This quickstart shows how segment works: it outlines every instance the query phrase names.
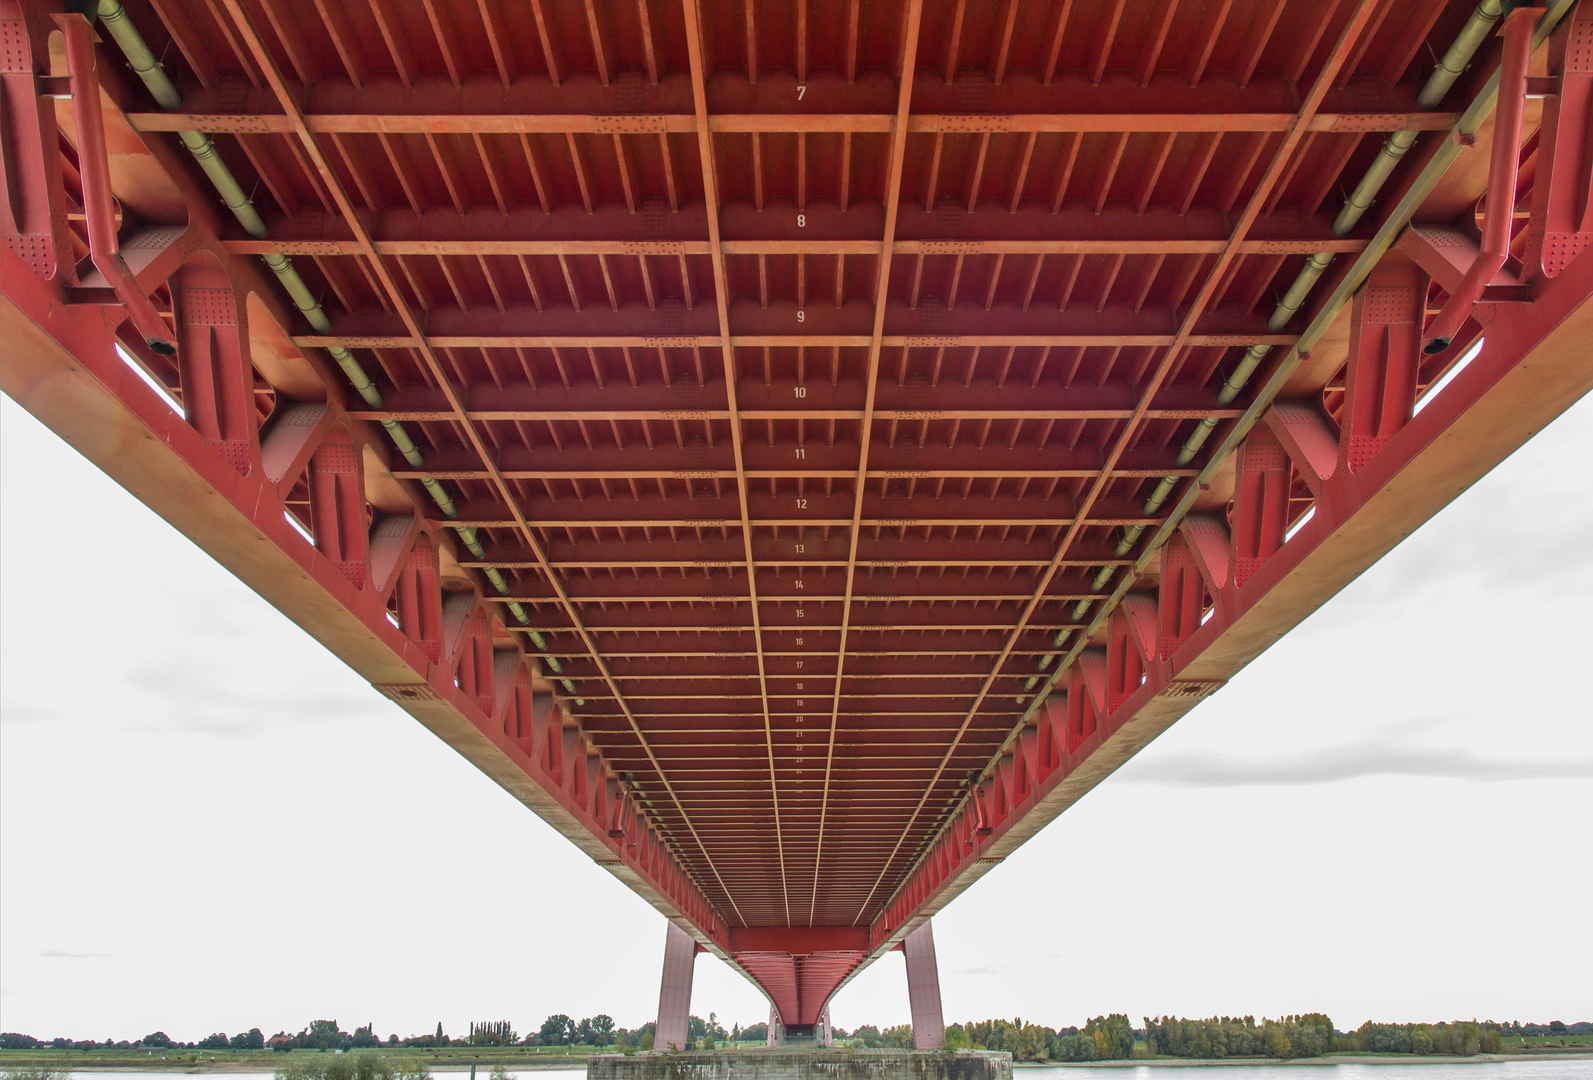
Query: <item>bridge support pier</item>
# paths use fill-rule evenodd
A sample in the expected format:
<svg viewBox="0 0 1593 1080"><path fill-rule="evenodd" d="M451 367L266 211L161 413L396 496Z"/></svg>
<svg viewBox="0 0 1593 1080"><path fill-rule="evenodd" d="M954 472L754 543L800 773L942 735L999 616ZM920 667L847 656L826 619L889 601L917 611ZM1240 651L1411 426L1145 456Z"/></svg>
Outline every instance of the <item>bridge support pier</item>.
<svg viewBox="0 0 1593 1080"><path fill-rule="evenodd" d="M667 925L659 1005L654 1040L654 1050L683 1050L687 1047L689 1011L695 959L699 946L693 937L671 921Z"/></svg>
<svg viewBox="0 0 1593 1080"><path fill-rule="evenodd" d="M903 946L906 962L909 995L915 1047L920 1050L942 1049L944 1045L944 1026L936 957L931 921L926 921L904 939Z"/></svg>

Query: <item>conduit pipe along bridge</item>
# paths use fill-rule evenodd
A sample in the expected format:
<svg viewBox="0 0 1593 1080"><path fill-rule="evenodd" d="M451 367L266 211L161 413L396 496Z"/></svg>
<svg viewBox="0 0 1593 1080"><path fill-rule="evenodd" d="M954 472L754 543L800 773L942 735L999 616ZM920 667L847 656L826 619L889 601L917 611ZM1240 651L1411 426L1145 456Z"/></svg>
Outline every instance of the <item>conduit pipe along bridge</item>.
<svg viewBox="0 0 1593 1080"><path fill-rule="evenodd" d="M838 985L905 941L921 1041L939 1039L929 917L1593 386L1592 4L1553 0L1507 13L1497 0L247 0L0 0L4 389L661 912L672 925L659 1046L684 1022L693 953L707 949L762 986L787 1033L812 1032Z"/></svg>

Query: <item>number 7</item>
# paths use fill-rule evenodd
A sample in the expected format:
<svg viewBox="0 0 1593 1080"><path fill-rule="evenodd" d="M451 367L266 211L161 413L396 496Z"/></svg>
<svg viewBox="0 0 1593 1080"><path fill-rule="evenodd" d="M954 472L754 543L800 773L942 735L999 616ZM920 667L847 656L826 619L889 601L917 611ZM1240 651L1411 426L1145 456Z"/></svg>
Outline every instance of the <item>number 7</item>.
<svg viewBox="0 0 1593 1080"><path fill-rule="evenodd" d="M797 88L799 101L804 97L806 88L805 84L799 84Z"/></svg>

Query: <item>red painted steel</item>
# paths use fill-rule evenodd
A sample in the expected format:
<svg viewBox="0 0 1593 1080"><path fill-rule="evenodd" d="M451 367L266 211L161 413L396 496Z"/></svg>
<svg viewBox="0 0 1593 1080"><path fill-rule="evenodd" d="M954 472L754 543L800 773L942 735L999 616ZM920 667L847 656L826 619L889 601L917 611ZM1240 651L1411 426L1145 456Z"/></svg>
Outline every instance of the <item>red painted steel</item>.
<svg viewBox="0 0 1593 1080"><path fill-rule="evenodd" d="M98 81L95 76L96 60L91 28L83 15L68 14L61 21L69 72L85 218L93 266L104 276L150 348L169 355L177 351L176 341L131 273L119 250Z"/></svg>
<svg viewBox="0 0 1593 1080"><path fill-rule="evenodd" d="M1589 189L1593 17L1561 0L1488 42L1436 111L1416 106L1430 43L1454 39L1470 2L1071 3L817 0L482 4L397 0L128 1L124 16L162 60L184 103L159 112L102 27L97 45L74 16L71 108L51 62L58 3L0 0L4 341L0 384L707 948L762 985L788 1032L814 1031L836 988L931 915L1593 384ZM174 133L200 131L257 204L266 235L235 225ZM1419 133L1361 224L1338 236L1336 207L1395 129ZM1289 320L1267 317L1304 265L1336 260ZM1504 228L1505 273L1474 298L1463 282ZM1520 200L1489 198L1490 243L1477 230L1491 162L1518 180ZM291 299L258 258L291 260L311 299ZM1512 60L1502 123L1481 128L1505 54ZM1483 334L1482 351L1417 415L1413 407ZM1443 307L1459 314L1446 351L1421 354ZM126 276L89 274L108 241L119 241ZM1537 78L1517 80L1518 61L1552 26ZM179 416L115 355L116 344L183 408ZM1235 374L1252 345L1272 350L1250 381Z"/></svg>
<svg viewBox="0 0 1593 1080"><path fill-rule="evenodd" d="M1496 115L1488 188L1488 205L1482 232L1481 249L1457 287L1424 332L1427 353L1444 352L1472 307L1509 258L1516 202L1520 144L1524 122L1526 85L1533 27L1545 9L1519 6L1506 15L1503 33L1505 40L1500 70L1499 106Z"/></svg>
<svg viewBox="0 0 1593 1080"><path fill-rule="evenodd" d="M692 936L673 923L668 923L666 931L666 943L661 982L659 1009L655 1029L654 1047L660 1050L684 1050L688 1047L690 1003L695 961L699 946Z"/></svg>
<svg viewBox="0 0 1593 1080"><path fill-rule="evenodd" d="M912 1023L916 1048L922 1050L943 1049L945 1041L938 966L931 923L926 921L903 940Z"/></svg>

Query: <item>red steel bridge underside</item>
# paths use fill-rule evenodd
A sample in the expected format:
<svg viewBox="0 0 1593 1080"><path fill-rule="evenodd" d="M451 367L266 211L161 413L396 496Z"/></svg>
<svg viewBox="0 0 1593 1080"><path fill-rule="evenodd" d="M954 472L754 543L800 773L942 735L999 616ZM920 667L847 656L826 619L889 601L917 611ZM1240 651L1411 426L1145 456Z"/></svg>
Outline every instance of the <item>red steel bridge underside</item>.
<svg viewBox="0 0 1593 1080"><path fill-rule="evenodd" d="M1458 0L126 0L93 25L49 2L2 0L3 388L694 938L760 984L790 1030L814 1025L837 986L903 938L1593 386L1593 214L1589 207L1593 10L1560 0L1490 25L1440 102L1417 100L1475 5ZM1398 131L1410 139L1347 230L1334 222ZM178 95L157 102L116 34L132 28ZM227 169L242 194L223 200L199 162ZM272 272L287 258L303 287L295 298ZM1321 276L1282 308L1310 259ZM249 198L259 228L228 211Z"/></svg>

